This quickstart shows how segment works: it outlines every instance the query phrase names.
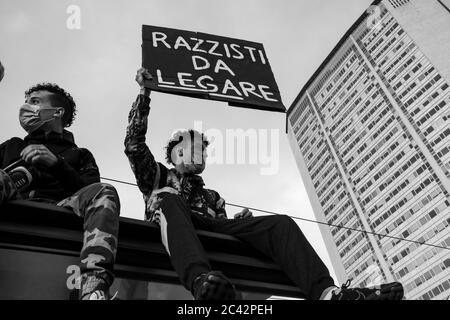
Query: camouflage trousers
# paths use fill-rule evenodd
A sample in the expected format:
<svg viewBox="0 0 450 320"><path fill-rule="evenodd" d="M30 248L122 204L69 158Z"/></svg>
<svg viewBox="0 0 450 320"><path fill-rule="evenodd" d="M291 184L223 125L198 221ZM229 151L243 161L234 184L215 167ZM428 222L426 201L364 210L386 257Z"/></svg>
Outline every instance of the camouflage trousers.
<svg viewBox="0 0 450 320"><path fill-rule="evenodd" d="M117 192L113 186L103 183L94 183L81 189L71 196L59 202L55 205L72 210L78 216L84 219L83 229L84 233L83 246L80 255L80 261L81 289L80 296L86 295L94 291L99 289L107 291L114 279L113 270L117 247L119 223L120 203ZM0 205L6 201L21 198L9 176L4 171L0 170Z"/></svg>

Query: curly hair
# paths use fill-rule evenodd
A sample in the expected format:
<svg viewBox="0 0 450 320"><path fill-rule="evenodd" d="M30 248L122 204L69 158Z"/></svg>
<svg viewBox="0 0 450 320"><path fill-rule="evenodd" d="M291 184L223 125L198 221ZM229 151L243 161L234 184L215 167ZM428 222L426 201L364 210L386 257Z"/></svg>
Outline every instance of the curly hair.
<svg viewBox="0 0 450 320"><path fill-rule="evenodd" d="M180 130L174 133L170 139L169 140L165 148L166 150L166 160L168 164L174 164L171 157L173 148L177 145L182 142L184 137L190 137L190 141L194 141L195 137L201 137L203 143L203 147L206 148L210 143L204 134L192 129L188 129L190 130Z"/></svg>
<svg viewBox="0 0 450 320"><path fill-rule="evenodd" d="M28 89L25 93L26 98L32 93L38 91L47 91L53 93L51 99L53 103L60 105L64 108L65 112L64 111L63 121L64 127L68 127L72 125L77 111L75 102L71 95L66 91L64 89L53 83L40 83Z"/></svg>

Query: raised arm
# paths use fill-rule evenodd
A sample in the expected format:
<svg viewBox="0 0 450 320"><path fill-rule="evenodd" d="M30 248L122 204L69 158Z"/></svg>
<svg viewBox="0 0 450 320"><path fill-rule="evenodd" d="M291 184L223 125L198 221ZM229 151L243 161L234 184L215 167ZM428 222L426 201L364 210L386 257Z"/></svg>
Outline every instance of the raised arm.
<svg viewBox="0 0 450 320"><path fill-rule="evenodd" d="M138 186L142 193L149 194L153 189L158 175L159 167L145 141L145 137L147 130L148 117L150 109L150 90L144 87L144 79L151 79L151 76L146 69L140 68L137 73L136 80L141 88L140 93L133 104L129 114L125 142L125 153L129 159L130 165L135 176Z"/></svg>

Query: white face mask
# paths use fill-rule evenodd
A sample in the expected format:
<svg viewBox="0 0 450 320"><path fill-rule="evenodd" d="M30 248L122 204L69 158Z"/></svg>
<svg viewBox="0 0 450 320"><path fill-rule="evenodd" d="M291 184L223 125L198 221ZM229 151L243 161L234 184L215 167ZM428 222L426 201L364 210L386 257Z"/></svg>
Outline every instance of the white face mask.
<svg viewBox="0 0 450 320"><path fill-rule="evenodd" d="M40 112L43 110L56 110L56 108L46 107L42 107L38 105L33 105L26 103L22 105L19 111L19 119L20 123L24 130L30 133L34 132L36 130L41 127L46 123L54 120L54 115L48 119L42 119Z"/></svg>

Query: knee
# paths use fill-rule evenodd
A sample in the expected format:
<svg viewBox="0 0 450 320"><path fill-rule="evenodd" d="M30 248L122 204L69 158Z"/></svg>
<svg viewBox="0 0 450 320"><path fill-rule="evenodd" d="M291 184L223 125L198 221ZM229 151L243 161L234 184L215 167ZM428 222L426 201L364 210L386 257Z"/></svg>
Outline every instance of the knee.
<svg viewBox="0 0 450 320"><path fill-rule="evenodd" d="M107 208L110 213L119 216L120 212L120 201L118 193L114 186L110 185L112 184L98 182L100 183L95 183L89 186L95 190L96 195L93 200L96 205L102 205Z"/></svg>
<svg viewBox="0 0 450 320"><path fill-rule="evenodd" d="M115 187L110 184L106 183L98 183L105 194L106 193L112 195L114 198L118 200L119 198L118 193Z"/></svg>
<svg viewBox="0 0 450 320"><path fill-rule="evenodd" d="M286 215L274 215L276 216L272 216L273 221L275 226L285 228L294 227L292 226L298 227L297 225L292 218Z"/></svg>
<svg viewBox="0 0 450 320"><path fill-rule="evenodd" d="M163 193L161 193L157 196L161 199L161 203L168 204L179 204L184 203L184 201L182 197L176 194L165 192Z"/></svg>
<svg viewBox="0 0 450 320"><path fill-rule="evenodd" d="M117 211L116 209L116 212L118 216L120 213L120 199L117 191L115 187L109 184L105 183L101 183L103 190L103 192L106 196L107 194L108 199L116 204Z"/></svg>
<svg viewBox="0 0 450 320"><path fill-rule="evenodd" d="M165 215L170 214L176 212L185 212L185 213L189 212L189 207L182 197L176 194L165 192L164 193L158 194L157 207L161 208L163 210L164 214Z"/></svg>

